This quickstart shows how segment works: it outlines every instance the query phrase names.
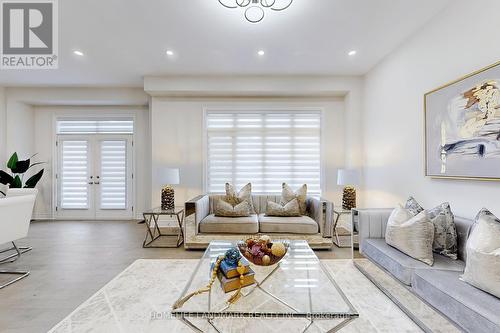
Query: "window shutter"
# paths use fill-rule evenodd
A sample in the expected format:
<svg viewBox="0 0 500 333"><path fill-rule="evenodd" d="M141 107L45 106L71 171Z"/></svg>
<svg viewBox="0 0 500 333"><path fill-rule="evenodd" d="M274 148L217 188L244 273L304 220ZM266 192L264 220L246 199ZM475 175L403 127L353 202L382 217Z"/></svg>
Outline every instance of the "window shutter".
<svg viewBox="0 0 500 333"><path fill-rule="evenodd" d="M108 141L101 141L101 170L99 182L100 182L101 204L101 209L127 209L127 203L127 140L110 140Z"/></svg>
<svg viewBox="0 0 500 333"><path fill-rule="evenodd" d="M281 193L281 183L286 182L294 189L306 183L310 194L317 195L321 194L321 113L317 111L269 111L241 112L207 111L206 118L207 140L207 190L212 193L224 192L224 185L227 181L240 187L251 181L254 193Z"/></svg>
<svg viewBox="0 0 500 333"><path fill-rule="evenodd" d="M60 184L61 188L60 195L60 206L65 209L85 209L89 208L88 178L89 176L89 142L82 140L63 140L61 150L61 167Z"/></svg>
<svg viewBox="0 0 500 333"><path fill-rule="evenodd" d="M87 119L83 120L71 119L62 119L57 121L57 133L60 134L133 134L134 124L133 119Z"/></svg>

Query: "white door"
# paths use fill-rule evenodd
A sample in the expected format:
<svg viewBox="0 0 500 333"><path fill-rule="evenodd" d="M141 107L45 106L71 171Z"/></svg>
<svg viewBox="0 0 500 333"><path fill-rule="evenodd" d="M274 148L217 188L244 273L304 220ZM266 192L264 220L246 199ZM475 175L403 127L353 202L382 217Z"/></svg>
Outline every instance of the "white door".
<svg viewBox="0 0 500 333"><path fill-rule="evenodd" d="M58 169L57 178L58 186L56 214L58 218L93 219L129 219L133 217L133 182L132 135L58 135Z"/></svg>

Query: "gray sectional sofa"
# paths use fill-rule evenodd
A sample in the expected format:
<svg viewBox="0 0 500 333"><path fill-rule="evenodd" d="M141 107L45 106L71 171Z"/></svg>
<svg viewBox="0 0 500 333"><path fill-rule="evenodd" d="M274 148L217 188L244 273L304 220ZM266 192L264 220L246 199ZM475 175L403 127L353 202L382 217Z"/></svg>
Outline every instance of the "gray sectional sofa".
<svg viewBox="0 0 500 333"><path fill-rule="evenodd" d="M211 240L241 240L249 235L268 234L275 238L298 239L307 240L310 246L315 249L328 249L332 247L333 202L314 197L308 197L306 202L307 206L306 215L298 217L271 217L265 215L268 200L279 203L281 196L277 195L251 195L256 213L248 217L220 217L214 215L214 202L224 196L215 194L208 194L194 198L186 203L185 248L205 248Z"/></svg>
<svg viewBox="0 0 500 333"><path fill-rule="evenodd" d="M458 279L465 267L466 251L466 242L473 226L473 220L458 217L454 218L458 235L458 261L438 254L434 254L435 262L433 266L429 266L408 256L396 249L386 244L384 240L386 225L392 209L354 209L353 216L359 235L359 251L366 257L391 274L418 296L431 305L450 319L466 332L477 332L500 333L500 299L468 284Z"/></svg>

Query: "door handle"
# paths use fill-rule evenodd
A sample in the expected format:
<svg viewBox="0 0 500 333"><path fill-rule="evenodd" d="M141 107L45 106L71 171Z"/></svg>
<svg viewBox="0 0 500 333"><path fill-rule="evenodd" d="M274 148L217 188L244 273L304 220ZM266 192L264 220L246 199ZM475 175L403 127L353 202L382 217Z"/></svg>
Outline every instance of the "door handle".
<svg viewBox="0 0 500 333"><path fill-rule="evenodd" d="M93 184L99 185L100 183L101 182L96 182Z"/></svg>
<svg viewBox="0 0 500 333"><path fill-rule="evenodd" d="M93 182L88 182L89 185L93 185L95 183Z"/></svg>

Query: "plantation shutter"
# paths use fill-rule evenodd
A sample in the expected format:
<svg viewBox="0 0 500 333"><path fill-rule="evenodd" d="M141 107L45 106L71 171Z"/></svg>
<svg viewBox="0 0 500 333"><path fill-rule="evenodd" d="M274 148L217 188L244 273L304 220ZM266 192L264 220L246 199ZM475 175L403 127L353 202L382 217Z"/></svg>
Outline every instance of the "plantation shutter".
<svg viewBox="0 0 500 333"><path fill-rule="evenodd" d="M89 187L88 182L90 162L89 161L89 142L85 140L65 140L61 142L61 151L60 198L60 204L63 209L89 209Z"/></svg>
<svg viewBox="0 0 500 333"><path fill-rule="evenodd" d="M127 209L127 140L107 140L105 141L101 141L101 169L99 183L100 181L101 209Z"/></svg>
<svg viewBox="0 0 500 333"><path fill-rule="evenodd" d="M206 118L207 142L207 190L212 193L224 192L224 183L229 182L239 188L251 181L253 193L281 193L281 183L286 182L293 188L297 188L303 184L308 184L308 193L320 195L321 191L321 115L320 111L262 111L246 112L207 111Z"/></svg>

